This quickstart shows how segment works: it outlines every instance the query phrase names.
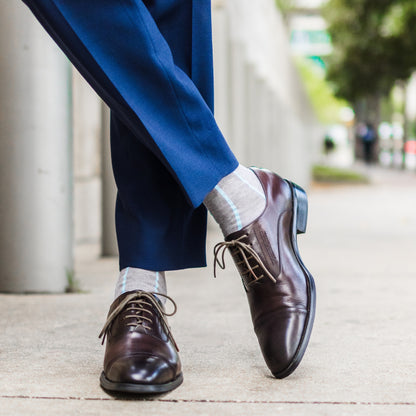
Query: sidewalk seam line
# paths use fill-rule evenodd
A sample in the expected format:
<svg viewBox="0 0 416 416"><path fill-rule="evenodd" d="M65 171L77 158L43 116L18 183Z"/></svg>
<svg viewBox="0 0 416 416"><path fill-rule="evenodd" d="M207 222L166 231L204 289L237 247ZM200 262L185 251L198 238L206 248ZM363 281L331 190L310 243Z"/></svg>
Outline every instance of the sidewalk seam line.
<svg viewBox="0 0 416 416"><path fill-rule="evenodd" d="M169 403L196 403L241 404L271 404L314 405L342 405L365 406L416 406L416 402L371 402L349 401L287 401L271 400L267 401L255 400L231 400L197 399L138 399L136 401ZM78 397L71 396L65 397L27 396L28 395L0 395L0 399L16 399L49 400L95 401L116 401L116 399L108 398Z"/></svg>

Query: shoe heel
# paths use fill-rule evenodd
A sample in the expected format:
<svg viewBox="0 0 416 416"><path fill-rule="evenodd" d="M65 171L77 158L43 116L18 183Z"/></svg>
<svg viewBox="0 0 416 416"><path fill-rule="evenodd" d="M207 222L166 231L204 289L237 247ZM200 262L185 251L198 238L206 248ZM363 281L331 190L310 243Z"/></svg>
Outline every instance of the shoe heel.
<svg viewBox="0 0 416 416"><path fill-rule="evenodd" d="M307 224L308 208L308 204L306 192L299 186L293 183L292 183L296 208L296 228L297 234L305 233L306 231Z"/></svg>

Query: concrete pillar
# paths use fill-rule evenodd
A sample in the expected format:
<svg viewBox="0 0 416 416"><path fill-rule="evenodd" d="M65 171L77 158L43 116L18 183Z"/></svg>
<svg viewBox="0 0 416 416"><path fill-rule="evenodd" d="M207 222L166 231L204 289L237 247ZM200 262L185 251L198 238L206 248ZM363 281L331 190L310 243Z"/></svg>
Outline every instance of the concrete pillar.
<svg viewBox="0 0 416 416"><path fill-rule="evenodd" d="M229 124L230 118L230 91L229 56L229 31L227 15L222 3L214 1L212 14L213 24L213 47L215 90L215 118L224 136L232 147L232 140L230 136L230 128Z"/></svg>
<svg viewBox="0 0 416 416"><path fill-rule="evenodd" d="M102 126L101 130L102 138L102 164L102 223L102 256L118 256L118 250L116 238L115 223L115 204L117 192L111 164L110 139L110 109L102 102Z"/></svg>
<svg viewBox="0 0 416 416"><path fill-rule="evenodd" d="M275 120L276 116L274 112L274 92L268 84L267 86L265 96L265 100L266 116L267 120L266 124L267 146L267 153L265 156L267 159L267 165L270 170L277 172L276 165L277 152L276 149L276 138L277 134Z"/></svg>
<svg viewBox="0 0 416 416"><path fill-rule="evenodd" d="M0 4L0 224L0 292L63 292L67 284L67 278L72 272L72 238L71 215L72 206L71 157L70 67L67 60L47 36L22 2L2 0Z"/></svg>
<svg viewBox="0 0 416 416"><path fill-rule="evenodd" d="M101 211L102 202L101 189L101 100L77 71L73 70L73 133L74 162L73 166L74 174L74 249L75 259L82 261L94 260L101 255L101 226L102 222Z"/></svg>
<svg viewBox="0 0 416 416"><path fill-rule="evenodd" d="M282 132L281 120L281 116L279 103L279 99L277 93L273 90L271 90L270 93L269 111L270 123L269 129L270 133L270 148L269 152L270 164L270 169L280 174L280 169L282 156L281 151L281 143L284 139Z"/></svg>
<svg viewBox="0 0 416 416"><path fill-rule="evenodd" d="M259 160L258 164L262 167L266 167L271 169L269 162L269 151L270 147L269 140L270 142L269 127L269 110L268 106L267 85L265 79L259 76L256 79L257 98L258 108L257 126L256 126L258 141L258 146Z"/></svg>
<svg viewBox="0 0 416 416"><path fill-rule="evenodd" d="M247 61L245 65L247 73L247 88L246 109L245 114L247 134L246 138L247 158L247 164L249 165L260 166L262 161L260 153L258 150L259 145L258 126L258 118L260 113L257 90L257 78L255 64L252 62Z"/></svg>
<svg viewBox="0 0 416 416"><path fill-rule="evenodd" d="M248 98L247 83L247 69L245 63L245 53L243 44L237 40L230 40L230 56L229 75L231 89L230 94L231 109L230 114L230 140L232 149L240 163L247 164L247 152L246 148L248 132L247 131L247 102Z"/></svg>
<svg viewBox="0 0 416 416"><path fill-rule="evenodd" d="M291 111L289 110L280 96L276 94L273 106L273 111L275 115L274 127L276 131L275 139L276 161L274 169L282 176L285 177L290 178L290 168L291 162L289 158L291 146L291 139L292 139L290 127L290 117Z"/></svg>

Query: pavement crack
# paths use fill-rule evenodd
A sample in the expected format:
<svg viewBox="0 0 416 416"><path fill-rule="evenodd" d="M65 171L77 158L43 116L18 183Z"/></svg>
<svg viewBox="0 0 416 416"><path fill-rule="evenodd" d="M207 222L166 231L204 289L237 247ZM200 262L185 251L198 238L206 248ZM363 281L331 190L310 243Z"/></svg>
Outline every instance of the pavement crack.
<svg viewBox="0 0 416 416"><path fill-rule="evenodd" d="M296 405L333 405L337 406L341 405L348 406L416 406L416 402L401 402L353 401L312 401L268 400L228 400L206 399L167 399L157 398L153 399L149 398L134 398L136 397L122 398L82 397L72 396L65 397L63 396L41 396L19 395L0 395L0 399L14 399L37 400L56 400L79 401L112 401L133 400L150 402L175 403L192 403L225 404L263 404Z"/></svg>

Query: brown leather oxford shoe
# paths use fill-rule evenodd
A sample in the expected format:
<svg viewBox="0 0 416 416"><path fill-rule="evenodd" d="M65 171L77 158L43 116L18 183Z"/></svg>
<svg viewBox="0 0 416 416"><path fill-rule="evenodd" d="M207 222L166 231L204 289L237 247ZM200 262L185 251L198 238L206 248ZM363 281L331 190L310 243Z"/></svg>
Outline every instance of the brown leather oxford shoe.
<svg viewBox="0 0 416 416"><path fill-rule="evenodd" d="M175 308L172 314L166 314L163 306L154 295L161 295L140 291L133 291L122 294L114 301L110 308L107 321L100 335L103 340L107 339L104 361L104 369L100 378L100 384L106 390L127 393L146 394L167 392L179 386L183 380L177 346L173 338L165 317L173 315L176 311L176 304L170 297L163 295L172 302Z"/></svg>
<svg viewBox="0 0 416 416"><path fill-rule="evenodd" d="M266 197L266 206L259 218L241 230L227 236L224 242L217 244L215 248L215 263L224 269L224 249L228 247L240 273L247 295L254 327L266 364L276 378L283 378L291 374L299 364L305 352L310 336L314 319L316 298L314 280L300 258L297 245L297 233L305 233L307 217L307 197L303 189L271 172L253 168L263 187Z"/></svg>

